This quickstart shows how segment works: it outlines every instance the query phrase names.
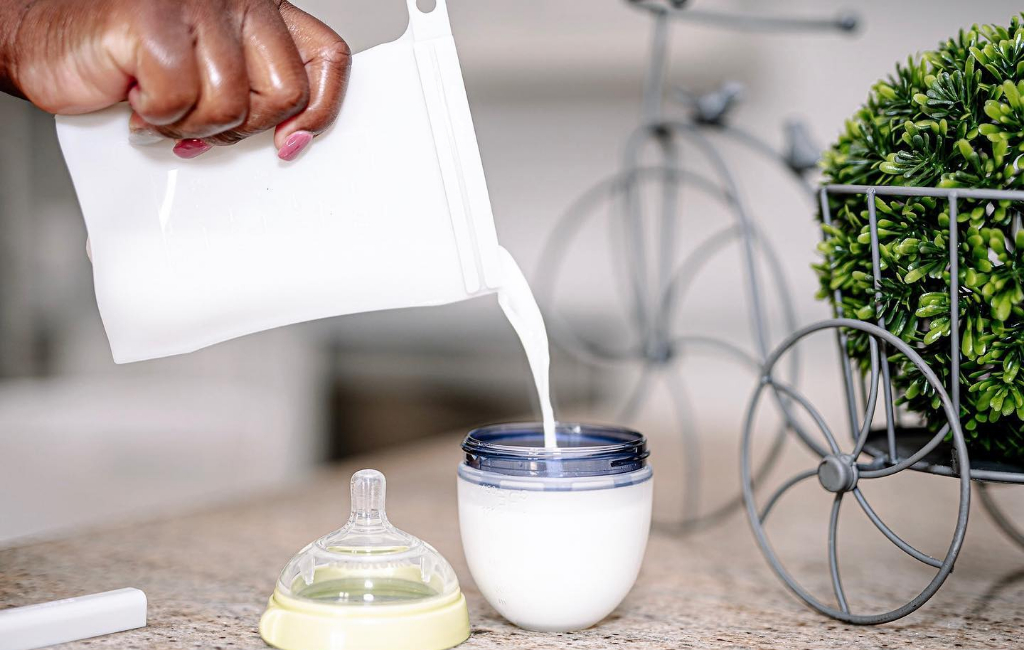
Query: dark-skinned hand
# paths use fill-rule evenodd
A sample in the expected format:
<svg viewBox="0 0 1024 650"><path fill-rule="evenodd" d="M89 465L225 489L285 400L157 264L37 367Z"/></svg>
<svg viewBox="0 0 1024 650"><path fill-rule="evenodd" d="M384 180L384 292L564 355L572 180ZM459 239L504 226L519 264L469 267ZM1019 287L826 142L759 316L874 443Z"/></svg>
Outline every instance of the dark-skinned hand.
<svg viewBox="0 0 1024 650"><path fill-rule="evenodd" d="M139 144L169 137L177 141L174 150L180 157L192 158L217 145L229 145L264 130L275 129L274 141L281 159L292 160L338 117L350 69L351 53L344 40L326 25L284 0L0 0L0 88L25 98L43 110L56 114L77 114L95 111L127 100L133 111L129 126L132 139Z"/></svg>

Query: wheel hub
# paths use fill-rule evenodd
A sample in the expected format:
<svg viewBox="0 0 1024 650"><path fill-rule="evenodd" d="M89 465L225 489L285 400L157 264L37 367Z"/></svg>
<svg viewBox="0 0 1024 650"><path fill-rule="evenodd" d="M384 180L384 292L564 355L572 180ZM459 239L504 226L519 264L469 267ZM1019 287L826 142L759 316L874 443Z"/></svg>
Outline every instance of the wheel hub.
<svg viewBox="0 0 1024 650"><path fill-rule="evenodd" d="M857 485L858 473L854 457L847 454L830 454L821 461L818 468L818 479L823 488L833 493L848 492Z"/></svg>
<svg viewBox="0 0 1024 650"><path fill-rule="evenodd" d="M664 340L659 340L663 337L658 337L645 343L644 357L652 363L661 365L666 364L674 358L675 351L671 342Z"/></svg>

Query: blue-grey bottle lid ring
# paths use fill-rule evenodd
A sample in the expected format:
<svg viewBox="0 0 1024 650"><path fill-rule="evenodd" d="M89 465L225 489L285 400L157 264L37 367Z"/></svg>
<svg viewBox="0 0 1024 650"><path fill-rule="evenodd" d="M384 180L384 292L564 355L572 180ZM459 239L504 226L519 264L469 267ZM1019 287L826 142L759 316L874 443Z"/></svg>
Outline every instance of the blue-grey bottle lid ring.
<svg viewBox="0 0 1024 650"><path fill-rule="evenodd" d="M641 433L620 427L567 423L559 423L556 428L557 449L544 447L543 426L539 423L515 423L486 426L471 431L461 445L465 453L464 465L478 470L509 476L525 476L559 478L606 476L638 471L646 467L649 454L646 439Z"/></svg>

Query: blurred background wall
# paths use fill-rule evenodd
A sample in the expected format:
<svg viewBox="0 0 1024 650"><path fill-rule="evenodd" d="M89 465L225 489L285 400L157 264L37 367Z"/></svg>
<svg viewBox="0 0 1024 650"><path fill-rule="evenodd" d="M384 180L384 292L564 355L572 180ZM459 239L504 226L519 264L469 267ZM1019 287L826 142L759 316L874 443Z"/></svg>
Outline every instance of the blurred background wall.
<svg viewBox="0 0 1024 650"><path fill-rule="evenodd" d="M112 364L93 298L84 229L55 138L52 118L11 97L0 96L0 382L0 543L77 525L188 508L295 481L326 460L492 421L529 417L534 400L525 358L494 300L484 299L442 308L353 316L250 336L183 357L123 366ZM651 20L622 0L448 0L484 160L500 239L530 276L558 216L589 186L619 169L623 144L638 120ZM670 81L698 92L714 91L725 79L743 83L744 95L731 120L780 147L784 119L802 117L821 146L827 144L866 95L871 84L909 54L928 48L971 22L1007 22L1018 6L1006 0L885 2L692 0L695 8L829 16L850 8L862 17L857 34L764 34L732 31L677 21L671 35ZM810 203L781 171L729 144L721 145L759 222L780 253L802 324L826 316L811 270L817 236ZM614 341L627 335L623 298L613 290L621 271L609 249L606 230L594 229L571 247L557 304L572 324ZM698 432L716 448L704 461L733 469L738 427L753 379L748 372L711 358L689 361L681 369L698 412ZM705 268L676 323L681 329L716 333L749 348L739 256L728 251ZM635 368L596 370L556 353L553 369L556 402L565 414L607 421L634 379ZM405 4L400 0L302 0L298 5L326 19L358 51L398 36L405 26ZM672 466L677 435L667 394L648 403L635 423L649 433L666 466ZM726 218L718 206L695 199L684 203L679 245L694 244L701 229ZM825 342L805 355L804 374L821 393L835 396L833 362Z"/></svg>

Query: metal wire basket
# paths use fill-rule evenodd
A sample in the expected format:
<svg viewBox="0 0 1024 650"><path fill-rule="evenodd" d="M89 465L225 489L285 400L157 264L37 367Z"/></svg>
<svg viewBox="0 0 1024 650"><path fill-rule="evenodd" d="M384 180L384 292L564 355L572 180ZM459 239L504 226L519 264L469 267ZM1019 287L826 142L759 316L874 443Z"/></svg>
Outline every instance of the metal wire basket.
<svg viewBox="0 0 1024 650"><path fill-rule="evenodd" d="M776 574L794 594L812 608L835 619L856 624L877 624L893 621L916 611L936 593L952 570L964 538L970 505L971 481L978 481L983 504L1003 531L1013 540L1024 547L1024 537L985 489L985 482L1024 483L1024 468L1005 463L970 460L960 421L960 336L957 215L958 199L1024 202L1024 191L829 185L819 190L823 221L830 226L829 195L864 195L868 212L873 278L876 287L882 280L875 196L934 197L949 203L950 386L946 387L913 347L889 332L883 316L874 324L844 317L841 289L834 292L835 317L797 330L768 356L762 368L762 378L750 402L742 438L741 457L742 490L749 521L760 548ZM886 539L913 559L935 569L935 575L918 595L894 610L876 613L855 613L846 598L837 560L838 522L841 505L846 494L851 494L864 514ZM907 470L950 477L959 480L958 517L944 557L930 557L902 539L879 517L858 486L859 481L883 479ZM821 489L834 495L828 527L828 559L834 604L822 602L801 585L785 567L770 542L764 523L782 496L793 487L816 476ZM777 368L781 359L806 337L825 330L834 330L839 351L850 440L845 446L816 407L801 392L778 377ZM751 468L758 406L767 393L786 400L794 411L803 411L814 424L818 434L798 423L796 418L788 418L787 430L819 458L818 464L789 478L764 499L756 498L757 472ZM917 368L939 398L946 423L934 434L923 428L901 427L891 379L890 354L901 354ZM870 372L862 373L859 383L847 351L847 335L853 329L869 336ZM885 427L872 427L879 401L884 415Z"/></svg>

